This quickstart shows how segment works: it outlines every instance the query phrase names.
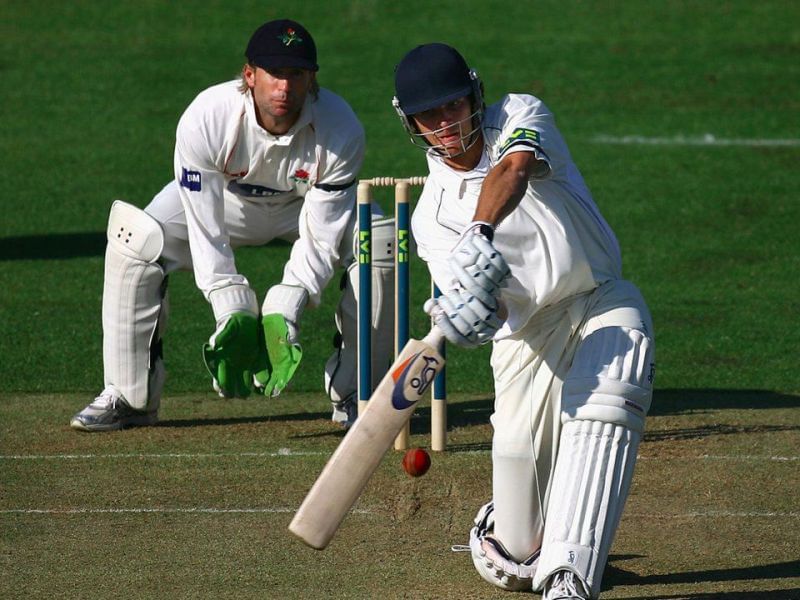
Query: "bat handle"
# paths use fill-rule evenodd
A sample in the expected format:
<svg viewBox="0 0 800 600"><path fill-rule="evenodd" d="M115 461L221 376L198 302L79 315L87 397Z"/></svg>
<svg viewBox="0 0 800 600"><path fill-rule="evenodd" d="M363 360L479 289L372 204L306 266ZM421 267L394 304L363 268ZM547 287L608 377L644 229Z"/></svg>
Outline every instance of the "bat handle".
<svg viewBox="0 0 800 600"><path fill-rule="evenodd" d="M438 349L440 346L444 338L444 334L442 330L435 324L431 329L429 333L424 337L422 341L428 345L434 348Z"/></svg>

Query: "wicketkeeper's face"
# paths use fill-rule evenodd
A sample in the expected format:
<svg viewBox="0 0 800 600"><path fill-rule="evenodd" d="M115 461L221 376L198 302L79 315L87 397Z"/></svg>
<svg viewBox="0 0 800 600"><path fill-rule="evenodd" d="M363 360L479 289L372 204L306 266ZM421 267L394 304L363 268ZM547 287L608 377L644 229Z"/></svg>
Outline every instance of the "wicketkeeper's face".
<svg viewBox="0 0 800 600"><path fill-rule="evenodd" d="M414 114L412 118L420 134L424 136L429 145L435 148L446 156L456 156L463 154L474 130L474 115L469 96L465 96L429 110Z"/></svg>
<svg viewBox="0 0 800 600"><path fill-rule="evenodd" d="M245 69L245 77L248 85L251 89L261 124L265 129L275 134L285 133L296 121L304 104L315 78L315 73L306 69L285 67L266 70L260 67L252 67L248 65Z"/></svg>

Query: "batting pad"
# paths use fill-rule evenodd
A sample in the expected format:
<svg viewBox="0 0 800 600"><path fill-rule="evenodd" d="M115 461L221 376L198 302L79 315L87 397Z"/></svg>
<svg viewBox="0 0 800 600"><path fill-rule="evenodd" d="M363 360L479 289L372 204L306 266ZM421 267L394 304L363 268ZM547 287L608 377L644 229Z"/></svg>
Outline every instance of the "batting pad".
<svg viewBox="0 0 800 600"><path fill-rule="evenodd" d="M652 395L653 344L651 338L638 329L616 326L597 329L583 339L573 360L573 364L564 383L562 393L562 421L582 419L602 421L621 425L641 433L644 428L645 417L650 407Z"/></svg>
<svg viewBox="0 0 800 600"><path fill-rule="evenodd" d="M555 467L545 521L544 539L539 564L533 583L533 590L541 590L545 582L555 571L565 569L573 572L582 580L594 599L598 596L603 572L629 489L637 455L640 433L618 424L589 420L572 420L563 424L560 440L559 456Z"/></svg>
<svg viewBox="0 0 800 600"><path fill-rule="evenodd" d="M162 267L156 263L163 249L164 237L160 223L139 208L116 200L112 205L108 224L102 316L104 336L103 341L104 375L105 385L114 385L122 394L129 405L136 410L152 410L157 407L164 375L159 352L156 347L160 338L158 327L161 319L162 327L166 318L165 277Z"/></svg>

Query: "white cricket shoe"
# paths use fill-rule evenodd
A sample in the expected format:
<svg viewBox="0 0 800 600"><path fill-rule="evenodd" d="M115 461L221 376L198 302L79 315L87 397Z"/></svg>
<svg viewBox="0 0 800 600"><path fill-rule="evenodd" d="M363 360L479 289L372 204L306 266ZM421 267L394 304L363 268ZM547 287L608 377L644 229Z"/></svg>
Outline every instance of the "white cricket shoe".
<svg viewBox="0 0 800 600"><path fill-rule="evenodd" d="M348 429L354 424L358 414L358 405L355 399L355 395L353 394L343 400L336 402L332 402L333 408L332 416L331 420L346 429Z"/></svg>
<svg viewBox="0 0 800 600"><path fill-rule="evenodd" d="M589 595L585 590L583 585L579 578L574 575L571 571L563 570L559 570L552 575L544 585L542 600L589 600Z"/></svg>
<svg viewBox="0 0 800 600"><path fill-rule="evenodd" d="M88 432L97 432L119 430L128 427L153 425L158 421L157 410L147 412L134 410L128 405L120 392L113 386L109 385L84 409L72 417L69 425L75 429Z"/></svg>

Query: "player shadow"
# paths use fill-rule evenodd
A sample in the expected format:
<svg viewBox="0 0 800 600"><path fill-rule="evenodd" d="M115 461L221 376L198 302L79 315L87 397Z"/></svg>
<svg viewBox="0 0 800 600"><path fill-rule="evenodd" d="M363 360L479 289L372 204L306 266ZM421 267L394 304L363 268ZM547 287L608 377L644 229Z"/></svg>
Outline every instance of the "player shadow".
<svg viewBox="0 0 800 600"><path fill-rule="evenodd" d="M650 416L676 415L722 409L785 408L800 408L800 396L786 394L765 390L685 389L656 389ZM712 435L720 435L800 430L800 421L767 425L737 426L717 424L650 432L646 431L644 437L645 441L658 441L702 438ZM330 420L330 413L326 411L232 417L197 418L162 420L157 426L176 428L210 426L231 426L256 423ZM489 396L448 403L447 409L448 430L487 425L493 410L494 397ZM431 411L429 404L424 404L415 411L410 423L411 433L415 435L425 435L430 433ZM489 440L482 442L448 446L448 450L454 452L484 451L492 448ZM342 437L345 431L334 424L328 431L317 431L301 437L315 438Z"/></svg>
<svg viewBox="0 0 800 600"><path fill-rule="evenodd" d="M800 560L738 568L724 569L713 569L675 573L640 575L621 568L618 563L642 556L626 555L611 555L603 580L603 592L618 586L632 586L694 584L701 582L765 581L796 577L800 571ZM705 600L717 599L724 600L767 600L797 600L800 596L800 588L790 588L757 592L705 592L664 595L663 593L632 596L629 600L651 600L655 598L662 600L676 599Z"/></svg>
<svg viewBox="0 0 800 600"><path fill-rule="evenodd" d="M106 248L106 232L79 232L77 233L56 233L41 235L20 236L0 238L0 261L25 260L40 260L63 259L103 256Z"/></svg>
<svg viewBox="0 0 800 600"><path fill-rule="evenodd" d="M53 260L104 256L107 242L106 231L95 232L57 233L39 235L17 236L0 238L0 261L29 260ZM264 246L289 246L287 242L283 240L273 240ZM248 251L259 246L255 246L238 250Z"/></svg>
<svg viewBox="0 0 800 600"><path fill-rule="evenodd" d="M759 409L792 408L800 407L800 395L785 394L768 390L750 389L716 389L712 388L704 389L672 388L661 389L656 388L649 414L653 416L678 415L691 411L692 412L726 409Z"/></svg>
<svg viewBox="0 0 800 600"><path fill-rule="evenodd" d="M230 417L196 418L160 420L154 427L173 428L182 428L212 426L231 426L275 422L290 422L325 419L330 420L330 412L306 412L274 415L262 415ZM340 430L336 430L329 433L335 436ZM326 433L316 435L330 435Z"/></svg>

